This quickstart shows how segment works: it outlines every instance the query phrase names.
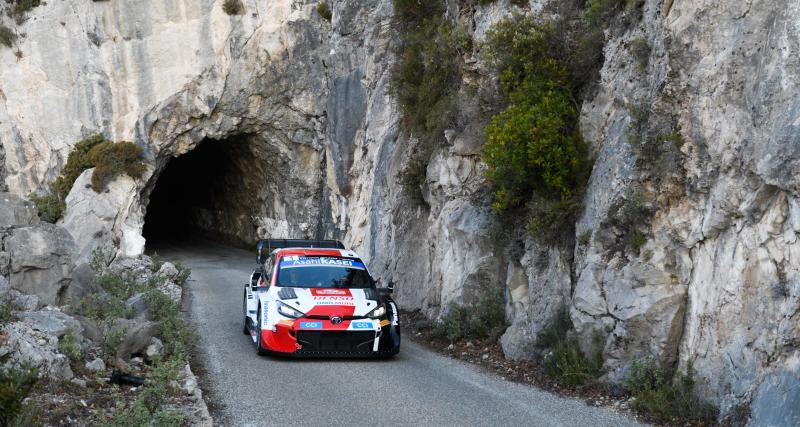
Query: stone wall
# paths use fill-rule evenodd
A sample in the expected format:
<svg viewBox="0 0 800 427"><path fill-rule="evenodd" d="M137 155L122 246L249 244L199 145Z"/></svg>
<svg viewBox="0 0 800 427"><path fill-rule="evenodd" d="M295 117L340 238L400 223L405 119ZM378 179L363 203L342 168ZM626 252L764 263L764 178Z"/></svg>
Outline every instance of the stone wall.
<svg viewBox="0 0 800 427"><path fill-rule="evenodd" d="M467 108L457 127L447 131L427 170L421 207L408 199L398 177L417 147L414 138L404 133L389 85L395 39L390 0L334 0L332 23L319 17L313 0L244 1L244 15L226 16L217 0L188 0L169 2L67 0L37 7L20 27L19 60L10 49L0 49L0 137L5 155L4 178L10 192L22 196L42 188L58 174L73 143L98 131L115 140L130 139L147 149L148 177L111 193L120 201L94 225L73 220L95 195L72 194L66 220L84 254L94 244L86 239L88 228L117 236L122 253L133 256L144 249L141 232L150 192L168 161L207 141L251 134L276 182L253 181L261 210L238 212L229 234L242 235L254 227L262 237L339 237L366 257L373 271L396 286L400 304L436 318L450 302L472 303L489 288L505 286L509 329L500 341L508 357L531 358L536 337L563 304L585 341L599 330L605 338L604 354L612 380L623 376L630 361L650 354L682 368L693 362L705 392L728 414L751 401L756 415L772 396L793 385L784 379L799 372L800 306L796 233L800 230L797 172L800 106L797 101L800 6L791 0L731 2L646 0L641 21L628 28L611 28L597 92L582 105L581 128L596 160L573 246L545 248L521 232L501 228L482 199L481 124ZM540 13L540 0L521 10L504 0L463 13L450 6L479 41L491 24L513 12ZM652 48L642 68L629 47L644 40ZM643 149L669 135L675 143L655 156ZM475 57L475 78L486 78L491 91L491 77ZM647 238L637 251L628 242L634 230Z"/></svg>

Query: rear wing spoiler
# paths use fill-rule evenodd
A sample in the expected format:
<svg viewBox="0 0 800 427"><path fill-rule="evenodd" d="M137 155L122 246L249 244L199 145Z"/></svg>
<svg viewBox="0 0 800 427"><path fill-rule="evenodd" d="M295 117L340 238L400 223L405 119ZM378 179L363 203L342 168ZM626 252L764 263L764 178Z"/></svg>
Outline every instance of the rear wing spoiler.
<svg viewBox="0 0 800 427"><path fill-rule="evenodd" d="M257 264L263 264L274 249L291 248L316 248L339 249L346 249L340 240L319 240L297 239L264 239L257 242Z"/></svg>

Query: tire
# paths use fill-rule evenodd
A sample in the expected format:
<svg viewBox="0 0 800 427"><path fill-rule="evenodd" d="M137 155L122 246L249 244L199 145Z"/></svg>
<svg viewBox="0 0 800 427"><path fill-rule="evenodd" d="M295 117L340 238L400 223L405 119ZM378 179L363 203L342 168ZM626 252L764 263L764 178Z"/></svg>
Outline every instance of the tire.
<svg viewBox="0 0 800 427"><path fill-rule="evenodd" d="M262 347L261 330L261 323L262 311L260 303L258 309L256 329L257 334L256 341L257 347L256 351L259 356L266 355L266 350Z"/></svg>
<svg viewBox="0 0 800 427"><path fill-rule="evenodd" d="M247 306L247 302L246 291L244 291L243 296L243 334L249 336L250 336L250 331L248 325Z"/></svg>

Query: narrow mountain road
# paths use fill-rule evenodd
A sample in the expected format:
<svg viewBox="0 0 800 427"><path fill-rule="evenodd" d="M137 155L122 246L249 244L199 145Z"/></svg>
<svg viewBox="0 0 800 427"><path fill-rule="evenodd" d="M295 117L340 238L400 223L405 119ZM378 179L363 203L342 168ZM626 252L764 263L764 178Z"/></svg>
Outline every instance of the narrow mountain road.
<svg viewBox="0 0 800 427"><path fill-rule="evenodd" d="M192 269L189 290L192 319L198 327L201 337L198 349L210 390L209 398L218 409L215 424L229 426L339 426L390 426L630 426L641 425L629 417L606 409L590 407L577 400L562 398L534 388L502 380L463 363L434 353L405 338L399 356L390 360L290 360L257 356L250 340L241 333L241 302L243 285L254 265L254 253L209 242L162 246L156 250L165 259L184 263Z"/></svg>

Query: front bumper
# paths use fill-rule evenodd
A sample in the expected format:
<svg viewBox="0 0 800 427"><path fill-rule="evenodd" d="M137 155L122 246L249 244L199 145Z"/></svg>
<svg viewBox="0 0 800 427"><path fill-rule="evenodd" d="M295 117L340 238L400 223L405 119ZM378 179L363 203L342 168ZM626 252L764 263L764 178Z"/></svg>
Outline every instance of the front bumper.
<svg viewBox="0 0 800 427"><path fill-rule="evenodd" d="M380 327L372 330L359 330L345 329L346 325L332 325L328 322L313 321L320 324L321 328L307 329L300 328L301 324L308 324L305 318L292 321L284 320L275 325L274 330L261 330L262 348L269 354L285 356L314 357L387 357L398 353L400 345L400 333L398 325L393 325L388 321L383 321Z"/></svg>

